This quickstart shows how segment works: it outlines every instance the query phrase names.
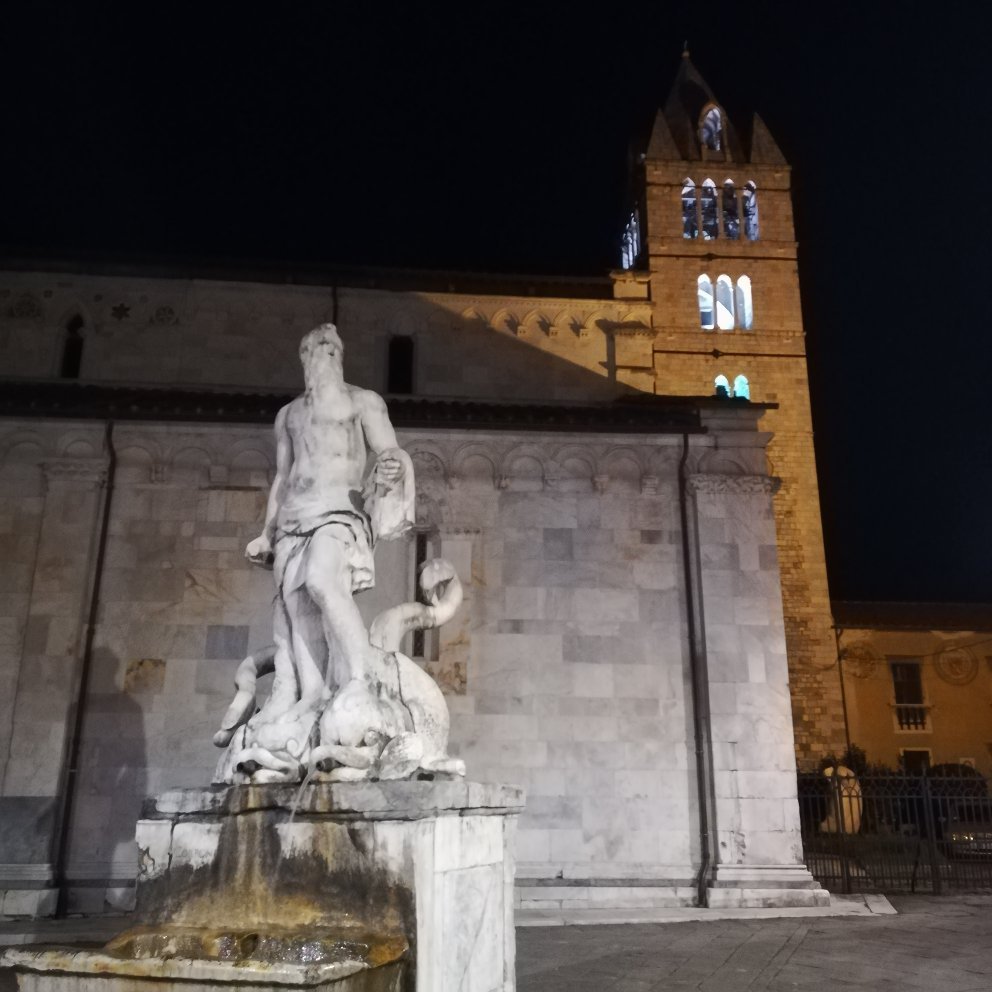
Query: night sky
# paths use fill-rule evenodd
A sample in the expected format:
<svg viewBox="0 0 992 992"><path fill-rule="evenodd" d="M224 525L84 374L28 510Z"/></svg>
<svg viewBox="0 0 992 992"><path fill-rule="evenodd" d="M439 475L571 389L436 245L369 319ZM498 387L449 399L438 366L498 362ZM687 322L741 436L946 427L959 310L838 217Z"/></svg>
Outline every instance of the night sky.
<svg viewBox="0 0 992 992"><path fill-rule="evenodd" d="M125 260L261 260L598 275L617 264L628 140L648 128L676 73L684 39L696 64L741 130L758 110L793 166L803 303L831 587L834 598L992 601L990 386L992 375L989 251L992 209L985 172L992 73L982 47L992 18L977 3L605 4L596 18L581 18L574 3L537 11L511 5L325 3L131 5L100 15L88 4L19 4L5 11L3 202L0 233L4 256Z"/></svg>

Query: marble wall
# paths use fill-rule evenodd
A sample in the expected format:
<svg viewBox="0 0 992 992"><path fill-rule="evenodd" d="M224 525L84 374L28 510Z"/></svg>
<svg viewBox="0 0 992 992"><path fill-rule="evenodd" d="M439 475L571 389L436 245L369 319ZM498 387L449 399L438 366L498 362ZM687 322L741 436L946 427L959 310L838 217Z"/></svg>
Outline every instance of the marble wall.
<svg viewBox="0 0 992 992"><path fill-rule="evenodd" d="M445 690L452 715L452 753L464 758L473 779L522 785L529 796L518 834L518 900L534 908L583 905L662 905L692 901L700 854L679 486L683 436L437 431L400 432L417 472L417 521L433 551L454 562L467 592L461 614L425 645L424 664ZM209 739L231 695L234 669L246 652L271 641L272 575L248 566L242 548L258 532L272 470L271 429L261 427L124 424L112 433L116 459L68 850L72 910L93 913L127 904L136 866L132 830L144 795L206 783L218 756ZM773 485L764 473L766 436L755 429L761 410L739 408L704 416L708 432L687 437L694 552L711 681L720 855L730 865L801 861L794 815L794 766L771 497ZM0 833L0 889L30 873L39 892L49 883L73 686L78 684L103 478L109 461L100 425L7 423L0 437L4 491L19 494L15 554L3 621L13 634L0 663L0 677L17 684L13 712L0 710L0 752L8 757L0 800L14 824L35 817L34 849L24 849L19 830ZM380 589L367 595L366 614L412 592L411 544L379 548Z"/></svg>

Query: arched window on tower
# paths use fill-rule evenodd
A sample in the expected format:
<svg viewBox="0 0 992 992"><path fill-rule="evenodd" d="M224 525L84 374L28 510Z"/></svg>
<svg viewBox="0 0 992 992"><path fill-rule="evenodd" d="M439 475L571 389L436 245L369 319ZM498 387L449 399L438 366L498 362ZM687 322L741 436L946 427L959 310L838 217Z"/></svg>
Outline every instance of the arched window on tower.
<svg viewBox="0 0 992 992"><path fill-rule="evenodd" d="M641 253L641 239L638 210L634 209L630 216L622 240L622 268L626 270L632 269L639 260Z"/></svg>
<svg viewBox="0 0 992 992"><path fill-rule="evenodd" d="M734 330L734 314L733 285L728 275L720 275L717 280L716 287L716 322L719 330Z"/></svg>
<svg viewBox="0 0 992 992"><path fill-rule="evenodd" d="M695 184L691 178L686 178L684 182L681 195L682 203L683 235L684 239L696 239L698 235L697 206L697 193Z"/></svg>
<svg viewBox="0 0 992 992"><path fill-rule="evenodd" d="M413 394L414 342L413 338L408 336L392 336L388 344L387 383L386 392L390 394Z"/></svg>
<svg viewBox="0 0 992 992"><path fill-rule="evenodd" d="M709 108L703 115L700 125L700 141L702 146L713 151L720 151L722 147L723 132L722 123L722 114L716 106Z"/></svg>
<svg viewBox="0 0 992 992"><path fill-rule="evenodd" d="M747 274L738 278L735 292L737 317L738 326L746 331L752 329L753 319L753 310L751 286L751 282Z"/></svg>
<svg viewBox="0 0 992 992"><path fill-rule="evenodd" d="M712 282L708 276L700 275L697 280L698 292L698 303L701 328L705 330L713 330L715 325L714 318L714 303Z"/></svg>
<svg viewBox="0 0 992 992"><path fill-rule="evenodd" d="M704 240L711 240L717 238L719 233L717 195L715 184L712 180L707 178L703 183L700 197L701 203L702 227Z"/></svg>
<svg viewBox="0 0 992 992"><path fill-rule="evenodd" d="M84 326L84 319L78 313L67 321L63 341L60 368L60 377L64 379L78 379L80 374L84 342L82 331Z"/></svg>
<svg viewBox="0 0 992 992"><path fill-rule="evenodd" d="M748 379L742 374L735 377L733 388L733 394L734 398L750 400L750 389Z"/></svg>
<svg viewBox="0 0 992 992"><path fill-rule="evenodd" d="M743 192L743 206L745 235L748 240L757 240L759 236L759 223L756 184L752 181L748 181Z"/></svg>
<svg viewBox="0 0 992 992"><path fill-rule="evenodd" d="M723 228L725 238L736 240L739 239L740 226L738 204L735 186L732 180L728 179L723 183L722 202Z"/></svg>
<svg viewBox="0 0 992 992"><path fill-rule="evenodd" d="M722 398L729 398L730 394L730 385L727 377L721 374L716 376L714 382L714 392L717 397Z"/></svg>

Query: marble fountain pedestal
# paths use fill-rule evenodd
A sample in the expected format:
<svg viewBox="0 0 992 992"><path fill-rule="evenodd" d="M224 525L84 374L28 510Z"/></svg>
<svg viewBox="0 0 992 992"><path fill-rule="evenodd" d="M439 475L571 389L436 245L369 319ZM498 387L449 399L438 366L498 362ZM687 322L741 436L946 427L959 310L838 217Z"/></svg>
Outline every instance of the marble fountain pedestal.
<svg viewBox="0 0 992 992"><path fill-rule="evenodd" d="M511 992L515 987L512 839L524 797L518 788L454 780L323 783L306 785L226 786L167 792L147 802L136 833L140 856L135 925L99 951L18 948L6 951L4 963L15 967L23 992L190 992L232 982L241 991L296 988L359 992Z"/></svg>

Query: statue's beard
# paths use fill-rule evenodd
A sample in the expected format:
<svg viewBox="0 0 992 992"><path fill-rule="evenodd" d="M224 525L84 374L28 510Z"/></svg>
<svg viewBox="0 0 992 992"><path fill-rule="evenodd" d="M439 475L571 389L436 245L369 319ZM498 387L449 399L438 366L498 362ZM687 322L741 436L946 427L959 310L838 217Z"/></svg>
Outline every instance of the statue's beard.
<svg viewBox="0 0 992 992"><path fill-rule="evenodd" d="M308 391L316 389L325 390L344 390L343 365L339 360L322 360L312 358L303 365L305 385Z"/></svg>

